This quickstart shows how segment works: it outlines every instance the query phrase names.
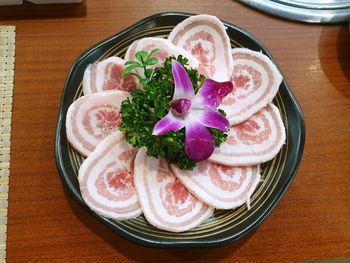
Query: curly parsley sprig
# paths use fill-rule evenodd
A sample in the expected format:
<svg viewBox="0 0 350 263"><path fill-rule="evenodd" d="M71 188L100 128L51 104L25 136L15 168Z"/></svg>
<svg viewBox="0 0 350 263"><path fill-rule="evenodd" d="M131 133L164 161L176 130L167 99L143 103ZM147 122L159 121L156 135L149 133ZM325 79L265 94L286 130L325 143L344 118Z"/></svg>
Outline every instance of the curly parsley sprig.
<svg viewBox="0 0 350 263"><path fill-rule="evenodd" d="M168 113L174 92L174 81L172 73L172 60L176 59L180 63L185 67L193 85L195 93L199 90L206 78L198 73L196 69L187 69L188 60L180 55L177 57L172 56L166 59L163 66L152 70L147 67L155 62L153 58L154 52L146 55L143 50L137 57L139 63L126 63L127 66L123 73L124 77L130 74L135 74L131 71L136 67L143 68L145 77L138 76L140 80L144 85L143 90L134 90L131 94L131 98L122 102L121 111L122 122L120 128L128 142L135 147L147 147L147 154L154 157L167 159L169 163L177 164L182 169L192 169L196 166L196 162L188 158L184 150L185 132L184 128L176 132L172 131L162 136L158 136L152 135L153 129L156 123ZM217 147L226 140L227 134L217 129L209 128ZM224 112L220 111L224 116Z"/></svg>

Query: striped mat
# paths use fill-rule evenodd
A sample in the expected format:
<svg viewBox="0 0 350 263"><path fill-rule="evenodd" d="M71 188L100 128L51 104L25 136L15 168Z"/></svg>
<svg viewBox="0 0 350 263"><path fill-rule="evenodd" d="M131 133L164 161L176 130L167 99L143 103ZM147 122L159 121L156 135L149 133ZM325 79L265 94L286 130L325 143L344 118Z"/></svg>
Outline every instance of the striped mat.
<svg viewBox="0 0 350 263"><path fill-rule="evenodd" d="M10 153L10 140L11 128L12 106L13 85L14 71L15 45L15 26L0 26L0 262L5 262L6 258L6 243L7 221L8 194L9 184Z"/></svg>

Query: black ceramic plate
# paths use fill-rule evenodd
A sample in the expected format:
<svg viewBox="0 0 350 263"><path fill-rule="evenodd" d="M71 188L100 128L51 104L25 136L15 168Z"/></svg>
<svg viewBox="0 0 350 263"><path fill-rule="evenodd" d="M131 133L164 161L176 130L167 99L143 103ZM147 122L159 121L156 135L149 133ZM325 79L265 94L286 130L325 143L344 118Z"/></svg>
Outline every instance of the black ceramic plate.
<svg viewBox="0 0 350 263"><path fill-rule="evenodd" d="M263 181L258 187L252 197L250 211L244 206L234 210L216 210L213 216L193 230L182 233L173 233L161 230L149 225L142 215L133 220L119 221L109 220L94 213L86 206L81 196L77 179L77 173L83 158L69 144L66 137L65 122L67 109L72 102L82 95L82 80L84 71L87 65L96 61L112 56L118 56L123 57L127 48L134 40L148 36L167 37L174 26L191 15L182 13L162 13L147 18L92 47L82 54L74 63L69 73L64 87L57 126L55 142L55 154L57 167L64 185L78 203L93 214L100 221L125 238L147 246L170 247L198 247L217 246L236 241L257 227L268 215L278 202L287 189L295 175L300 162L303 150L305 137L303 114L285 80L283 80L278 93L273 103L279 108L286 128L287 138L286 143L280 152L273 160L262 165L262 175ZM257 51L261 50L273 60L266 48L249 33L229 23L225 23L233 47L245 47Z"/></svg>

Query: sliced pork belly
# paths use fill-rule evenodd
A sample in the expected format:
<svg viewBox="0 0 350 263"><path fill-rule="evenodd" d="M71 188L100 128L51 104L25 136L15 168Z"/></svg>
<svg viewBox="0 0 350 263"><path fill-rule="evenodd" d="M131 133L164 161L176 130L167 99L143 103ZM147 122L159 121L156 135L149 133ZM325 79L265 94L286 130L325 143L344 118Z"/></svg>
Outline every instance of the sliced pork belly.
<svg viewBox="0 0 350 263"><path fill-rule="evenodd" d="M134 161L137 150L126 142L121 132L114 132L102 141L82 164L79 170L79 183L82 196L85 202L90 208L98 214L116 220L122 220L134 218L141 214L141 208L139 203L134 185Z"/></svg>
<svg viewBox="0 0 350 263"><path fill-rule="evenodd" d="M153 56L158 59L158 64L153 66L154 69L157 66L161 66L164 62L166 58L173 55L177 57L177 56L181 55L188 59L188 64L189 68L198 68L199 63L198 60L185 50L174 45L169 41L165 39L154 37L147 37L149 38L144 38L134 41L129 47L125 55L125 61L136 60L135 53L142 50L145 51L150 52L155 49L161 50ZM136 69L137 74L143 77L143 71L140 69Z"/></svg>
<svg viewBox="0 0 350 263"><path fill-rule="evenodd" d="M285 130L278 108L270 103L268 106L267 106L244 122L231 127L229 131L227 140L214 150L214 153L209 158L211 161L229 166L252 165L268 161L274 158L282 147L285 142L286 137Z"/></svg>
<svg viewBox="0 0 350 263"><path fill-rule="evenodd" d="M222 165L207 161L205 161L197 164L197 165L192 171L179 169L176 165L171 165L172 170L176 176L186 187L186 188L198 198L209 205L219 209L230 209L238 207L245 203L250 207L250 198L260 180L260 169L258 165L254 166L240 167L231 167Z"/></svg>
<svg viewBox="0 0 350 263"><path fill-rule="evenodd" d="M174 232L181 232L191 229L195 227L212 215L213 209L203 203L191 194L175 176L170 169L169 165L164 159L160 160L146 155L146 148L141 148L136 155L135 164L135 185L143 212L148 222L158 228Z"/></svg>
<svg viewBox="0 0 350 263"><path fill-rule="evenodd" d="M125 61L118 57L111 57L100 62L96 62L89 65L86 69L84 73L83 82L83 91L85 95L98 92L109 90L114 90L131 91L137 88L138 84L138 80L134 76L130 75L124 79L120 76L125 67Z"/></svg>
<svg viewBox="0 0 350 263"><path fill-rule="evenodd" d="M97 93L83 96L71 104L67 112L66 119L66 131L68 140L77 151L86 156L87 156L94 150L98 143L102 141L109 134L117 130L121 122L121 118L119 114L122 101L128 97L129 93L121 91L104 91L106 92Z"/></svg>
<svg viewBox="0 0 350 263"><path fill-rule="evenodd" d="M232 58L230 41L225 28L221 21L217 17L206 15L197 15L189 18L180 23L173 29L168 38L172 43L179 47L183 48L188 51L199 60L200 64L199 68L199 72L209 78L219 81L228 81L232 74Z"/></svg>
<svg viewBox="0 0 350 263"><path fill-rule="evenodd" d="M231 79L234 88L232 92L225 97L220 107L222 109L227 113L227 117L231 125L239 123L247 119L272 101L276 94L282 81L282 77L276 67L269 58L260 52L256 52L245 48L236 48L232 50L233 64L233 71Z"/></svg>

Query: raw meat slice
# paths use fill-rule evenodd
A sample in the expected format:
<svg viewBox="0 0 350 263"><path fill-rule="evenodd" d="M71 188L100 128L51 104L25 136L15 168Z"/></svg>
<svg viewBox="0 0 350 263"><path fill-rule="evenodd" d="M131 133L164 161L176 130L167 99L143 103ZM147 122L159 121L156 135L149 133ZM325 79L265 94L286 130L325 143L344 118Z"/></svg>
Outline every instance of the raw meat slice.
<svg viewBox="0 0 350 263"><path fill-rule="evenodd" d="M152 67L148 68L154 68L163 64L166 58L173 55L177 57L177 56L181 55L188 59L188 68L198 68L199 64L198 60L185 50L174 45L169 41L165 39L154 37L147 37L149 38L144 38L134 41L129 47L125 55L125 61L136 60L135 53L142 50L145 51L150 52L155 49L161 49L158 53L153 56L158 59L158 63ZM136 73L141 76L144 76L142 69L136 68Z"/></svg>
<svg viewBox="0 0 350 263"><path fill-rule="evenodd" d="M278 108L272 104L270 104L244 122L234 126L231 126L226 142L222 143L219 148L215 148L214 153L209 158L209 160L222 164L230 166L251 165L265 162L270 160L277 155L285 142L286 137L285 130Z"/></svg>
<svg viewBox="0 0 350 263"><path fill-rule="evenodd" d="M94 150L98 143L111 133L118 129L121 119L119 113L122 101L128 98L129 93L121 91L107 91L83 96L71 104L67 112L66 119L66 131L68 140L77 151L86 156L87 156Z"/></svg>
<svg viewBox="0 0 350 263"><path fill-rule="evenodd" d="M243 122L244 121L264 107L273 100L278 90L282 80L282 77L276 67L269 58L260 52L256 52L245 48L236 48L232 50L233 64L233 71L231 79L233 86L233 91L228 95L224 99L220 106L226 113L231 125Z"/></svg>
<svg viewBox="0 0 350 263"><path fill-rule="evenodd" d="M219 81L228 81L232 74L232 60L230 40L227 34L224 26L220 20L214 16L206 15L197 15L189 18L180 23L173 29L168 38L172 43L179 47L183 48L188 51L199 60L200 64L199 68L199 72L209 78Z"/></svg>
<svg viewBox="0 0 350 263"><path fill-rule="evenodd" d="M120 76L125 67L125 61L118 57L111 57L100 62L96 62L89 65L86 69L84 73L83 82L83 91L85 95L98 92L109 90L119 90L126 91L130 92L138 87L138 80L134 76L130 75L124 79Z"/></svg>
<svg viewBox="0 0 350 263"><path fill-rule="evenodd" d="M200 201L189 192L175 176L170 169L169 165L164 159L160 160L146 155L146 148L141 148L136 155L135 164L135 186L141 205L144 214L149 223L158 228L174 232L181 232L191 229L195 227L212 215L213 209Z"/></svg>
<svg viewBox="0 0 350 263"><path fill-rule="evenodd" d="M185 185L187 189L199 199L209 205L219 209L232 209L240 206L245 203L250 207L250 198L260 180L260 169L258 165L254 166L240 167L231 167L222 165L207 161L204 161L197 164L197 165L192 171L179 169L176 165L171 165L172 170L180 181Z"/></svg>
<svg viewBox="0 0 350 263"><path fill-rule="evenodd" d="M142 213L134 185L134 163L137 150L126 142L121 132L114 132L102 141L83 163L80 167L78 178L82 197L87 205L98 214L116 220L122 220L134 218L138 216Z"/></svg>

